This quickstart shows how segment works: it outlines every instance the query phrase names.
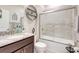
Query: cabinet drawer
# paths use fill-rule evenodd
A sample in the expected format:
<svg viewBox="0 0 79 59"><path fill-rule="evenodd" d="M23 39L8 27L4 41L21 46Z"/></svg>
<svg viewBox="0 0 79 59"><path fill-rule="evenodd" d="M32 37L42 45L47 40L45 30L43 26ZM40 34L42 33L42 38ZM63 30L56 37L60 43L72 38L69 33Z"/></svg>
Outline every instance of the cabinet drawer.
<svg viewBox="0 0 79 59"><path fill-rule="evenodd" d="M18 49L32 42L33 42L34 36L27 38L13 43L7 45L2 47L0 47L0 52L5 53L10 53L17 50Z"/></svg>
<svg viewBox="0 0 79 59"><path fill-rule="evenodd" d="M32 43L28 45L14 52L15 53L33 53L34 51L34 43Z"/></svg>
<svg viewBox="0 0 79 59"><path fill-rule="evenodd" d="M24 47L24 53L33 53L34 51L34 47L33 43L29 44L28 46Z"/></svg>

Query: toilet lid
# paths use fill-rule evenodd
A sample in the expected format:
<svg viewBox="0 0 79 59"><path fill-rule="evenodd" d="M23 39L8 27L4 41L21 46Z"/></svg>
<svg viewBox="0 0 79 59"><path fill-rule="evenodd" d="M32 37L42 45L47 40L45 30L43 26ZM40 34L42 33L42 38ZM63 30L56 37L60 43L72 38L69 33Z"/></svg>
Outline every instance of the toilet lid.
<svg viewBox="0 0 79 59"><path fill-rule="evenodd" d="M46 44L41 42L37 42L35 45L35 46L40 47L46 47Z"/></svg>

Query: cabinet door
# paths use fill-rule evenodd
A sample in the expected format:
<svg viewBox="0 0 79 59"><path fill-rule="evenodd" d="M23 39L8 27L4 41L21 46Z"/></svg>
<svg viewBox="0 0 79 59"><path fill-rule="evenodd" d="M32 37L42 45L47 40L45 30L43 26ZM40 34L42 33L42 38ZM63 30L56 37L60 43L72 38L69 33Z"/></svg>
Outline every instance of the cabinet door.
<svg viewBox="0 0 79 59"><path fill-rule="evenodd" d="M34 44L32 43L30 44L25 47L24 48L24 53L33 53L34 51Z"/></svg>
<svg viewBox="0 0 79 59"><path fill-rule="evenodd" d="M24 53L24 49L23 48L18 50L14 53Z"/></svg>

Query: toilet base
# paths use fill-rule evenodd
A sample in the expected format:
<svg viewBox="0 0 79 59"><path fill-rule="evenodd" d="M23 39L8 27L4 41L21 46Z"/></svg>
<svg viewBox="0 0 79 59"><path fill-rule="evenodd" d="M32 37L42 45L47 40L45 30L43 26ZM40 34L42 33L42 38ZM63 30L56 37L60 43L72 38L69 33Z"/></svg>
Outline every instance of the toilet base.
<svg viewBox="0 0 79 59"><path fill-rule="evenodd" d="M35 45L35 49L34 49L36 53L46 53L47 44L46 46L46 44L41 42L37 42Z"/></svg>
<svg viewBox="0 0 79 59"><path fill-rule="evenodd" d="M39 51L36 49L34 49L34 53L46 53L46 51Z"/></svg>

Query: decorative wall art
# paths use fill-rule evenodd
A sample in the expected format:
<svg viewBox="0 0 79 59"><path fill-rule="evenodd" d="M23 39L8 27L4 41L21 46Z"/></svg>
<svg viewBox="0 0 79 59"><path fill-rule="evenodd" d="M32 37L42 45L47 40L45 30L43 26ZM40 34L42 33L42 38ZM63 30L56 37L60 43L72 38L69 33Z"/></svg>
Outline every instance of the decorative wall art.
<svg viewBox="0 0 79 59"><path fill-rule="evenodd" d="M36 8L32 5L29 5L25 10L26 16L29 20L33 20L37 19L37 12Z"/></svg>
<svg viewBox="0 0 79 59"><path fill-rule="evenodd" d="M15 12L12 16L12 20L15 20L16 22L17 18L17 14Z"/></svg>
<svg viewBox="0 0 79 59"><path fill-rule="evenodd" d="M0 18L2 18L2 9L0 9Z"/></svg>

